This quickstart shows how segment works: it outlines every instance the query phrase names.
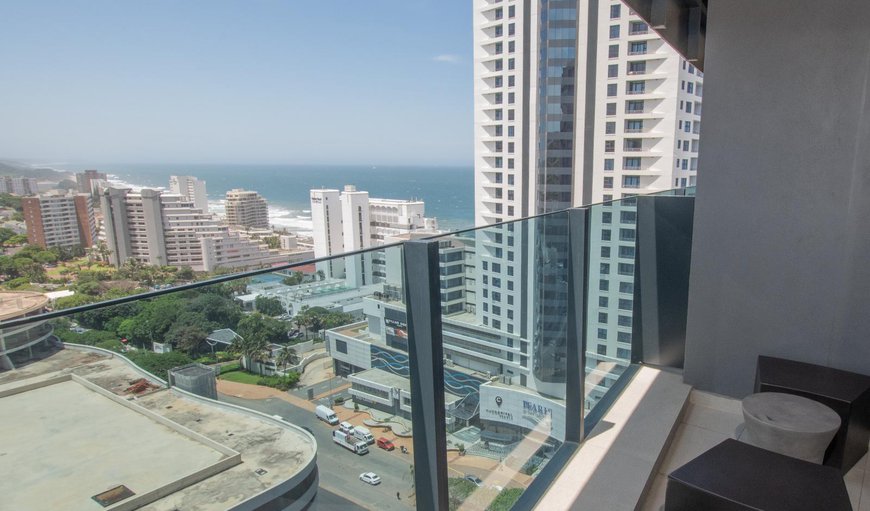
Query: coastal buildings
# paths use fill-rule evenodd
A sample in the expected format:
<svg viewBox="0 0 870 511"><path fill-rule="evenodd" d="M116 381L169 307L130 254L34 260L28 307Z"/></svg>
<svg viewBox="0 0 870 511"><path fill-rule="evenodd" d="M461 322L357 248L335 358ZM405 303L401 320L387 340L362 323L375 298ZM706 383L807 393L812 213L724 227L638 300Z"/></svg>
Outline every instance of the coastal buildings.
<svg viewBox="0 0 870 511"><path fill-rule="evenodd" d="M228 224L233 227L248 229L268 229L269 225L268 206L266 201L258 192L241 189L234 189L226 192L226 219Z"/></svg>
<svg viewBox="0 0 870 511"><path fill-rule="evenodd" d="M96 228L93 208L89 194L54 191L22 199L23 215L27 229L28 243L45 247L81 247L86 248L94 245L96 240Z"/></svg>
<svg viewBox="0 0 870 511"><path fill-rule="evenodd" d="M353 185L347 185L342 192L336 189L314 189L310 191L310 197L315 258L362 250L369 247L383 245L386 239L413 233L438 234L437 219L425 217L425 202L417 200L402 200L370 198L368 192L357 190ZM370 254L356 259L348 258L321 263L319 268L331 276L339 278L360 279L361 285L370 282L373 265L379 264L370 260ZM345 272L345 264L353 260L354 270Z"/></svg>
<svg viewBox="0 0 870 511"><path fill-rule="evenodd" d="M101 195L101 207L104 217L106 239L110 252L110 262L118 267L130 259L153 265L188 266L197 271L212 271L218 268L234 268L266 266L287 262L291 254L272 249L242 233L232 231L211 215L196 207L192 200L182 195L147 189L137 192L110 188Z"/></svg>
<svg viewBox="0 0 870 511"><path fill-rule="evenodd" d="M193 176L177 175L170 176L169 185L170 191L183 197L192 202L194 207L200 210L204 213L208 213L208 201L206 189L206 182Z"/></svg>
<svg viewBox="0 0 870 511"><path fill-rule="evenodd" d="M475 190L475 225L491 225L530 215L598 202L630 198L637 194L695 185L703 75L683 59L622 2L615 0L597 3L553 1L541 4L479 0L474 2ZM590 364L605 366L586 406L600 397L619 374L630 353L634 264L634 205L629 201L613 205L613 210L593 220L593 231L609 223L608 238L596 240L591 252L592 280L601 291L589 296ZM480 322L531 338L553 334L522 327L521 318L540 317L539 325L555 324L563 306L546 302L557 294L542 270L542 258L564 263L567 239L559 241L553 233L564 229L558 220L542 219L526 232L513 232L511 223L504 226L506 233L478 246L479 267L478 297L490 281L512 282L522 267L529 268L532 293L514 292L513 307L498 307L502 315L480 313ZM562 378L558 365L547 368L549 357L534 349L541 359L532 362L537 374L532 386L544 392L557 392ZM548 246L546 254L535 247L545 235ZM564 355L556 346L555 361Z"/></svg>
<svg viewBox="0 0 870 511"><path fill-rule="evenodd" d="M97 195L98 191L94 187L98 185L105 185L107 182L107 174L96 170L85 170L84 172L76 173L75 176L79 192L88 194Z"/></svg>
<svg viewBox="0 0 870 511"><path fill-rule="evenodd" d="M0 193L5 193L22 196L33 195L38 193L38 184L37 179L25 177L0 176Z"/></svg>

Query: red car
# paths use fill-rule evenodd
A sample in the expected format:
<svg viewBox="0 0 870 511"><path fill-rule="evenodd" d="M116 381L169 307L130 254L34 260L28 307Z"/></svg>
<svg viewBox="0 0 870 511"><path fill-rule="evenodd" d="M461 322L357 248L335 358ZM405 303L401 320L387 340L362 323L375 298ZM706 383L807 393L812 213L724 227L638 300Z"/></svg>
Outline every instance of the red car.
<svg viewBox="0 0 870 511"><path fill-rule="evenodd" d="M392 441L384 437L382 437L377 439L376 443L378 447L388 451L391 451L395 449L395 446Z"/></svg>

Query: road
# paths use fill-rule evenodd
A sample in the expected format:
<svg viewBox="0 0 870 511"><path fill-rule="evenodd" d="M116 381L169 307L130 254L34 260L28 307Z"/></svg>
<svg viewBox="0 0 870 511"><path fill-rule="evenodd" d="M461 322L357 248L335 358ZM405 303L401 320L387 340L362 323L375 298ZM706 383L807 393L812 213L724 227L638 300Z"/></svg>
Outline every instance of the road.
<svg viewBox="0 0 870 511"><path fill-rule="evenodd" d="M317 419L313 413L276 398L254 400L219 394L219 400L246 407L272 416L277 415L298 426L308 429L316 439L318 444L317 460L321 488L366 508L382 511L404 511L412 509L408 495L411 491L411 455L403 455L397 450L390 452L384 451L371 444L369 454L359 456L340 446L332 440L333 427ZM376 487L359 481L359 474L372 470L381 477L382 483ZM332 509L318 499L318 507L322 509ZM398 491L402 500L395 498Z"/></svg>

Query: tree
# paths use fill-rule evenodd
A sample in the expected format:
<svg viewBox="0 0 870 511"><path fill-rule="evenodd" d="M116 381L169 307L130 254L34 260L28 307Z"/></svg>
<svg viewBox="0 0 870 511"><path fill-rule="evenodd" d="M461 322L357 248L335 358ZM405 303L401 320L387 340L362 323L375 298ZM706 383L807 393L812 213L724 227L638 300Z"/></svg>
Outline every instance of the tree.
<svg viewBox="0 0 870 511"><path fill-rule="evenodd" d="M276 362L281 366L283 371L286 372L287 365L296 365L298 362L298 357L293 349L289 345L285 345L278 353L276 358Z"/></svg>
<svg viewBox="0 0 870 511"><path fill-rule="evenodd" d="M176 277L181 280L185 280L189 281L195 279L195 273L190 266L182 266L176 273Z"/></svg>
<svg viewBox="0 0 870 511"><path fill-rule="evenodd" d="M257 296L254 303L256 311L269 316L277 316L286 313L286 310L281 300L275 297Z"/></svg>
<svg viewBox="0 0 870 511"><path fill-rule="evenodd" d="M242 316L241 308L233 300L216 292L211 292L211 287L220 287L218 286L210 286L199 292L198 295L187 303L186 307L187 311L200 312L205 316L207 320L218 325L219 328L227 328L236 329L238 323Z"/></svg>
<svg viewBox="0 0 870 511"><path fill-rule="evenodd" d="M16 235L16 233L10 229L6 228L0 228L0 243L4 243L12 237Z"/></svg>
<svg viewBox="0 0 870 511"><path fill-rule="evenodd" d="M230 350L239 355L242 360L247 360L250 362L261 362L267 360L270 354L268 347L269 344L265 337L259 332L250 332L251 337L238 336L230 346ZM260 372L262 376L262 364L260 364ZM240 329L242 329L241 322L240 323Z"/></svg>
<svg viewBox="0 0 870 511"><path fill-rule="evenodd" d="M148 351L129 352L127 356L133 360L133 362L147 371L161 378L166 379L170 369L191 363L192 359L183 353L177 352L173 352L160 354Z"/></svg>
<svg viewBox="0 0 870 511"><path fill-rule="evenodd" d="M323 270L317 270L316 274L319 280L323 281L326 278Z"/></svg>
<svg viewBox="0 0 870 511"><path fill-rule="evenodd" d="M303 283L304 279L304 274L298 271L294 271L288 276L283 279L282 282L284 285L293 286Z"/></svg>
<svg viewBox="0 0 870 511"><path fill-rule="evenodd" d="M286 333L287 331L286 323L256 312L242 318L238 323L237 332L243 337L248 338L261 339L267 343L282 343L287 341Z"/></svg>
<svg viewBox="0 0 870 511"><path fill-rule="evenodd" d="M171 342L179 349L189 354L195 354L202 345L205 339L212 330L220 325L210 322L202 312L184 311L177 318L166 334L166 339Z"/></svg>

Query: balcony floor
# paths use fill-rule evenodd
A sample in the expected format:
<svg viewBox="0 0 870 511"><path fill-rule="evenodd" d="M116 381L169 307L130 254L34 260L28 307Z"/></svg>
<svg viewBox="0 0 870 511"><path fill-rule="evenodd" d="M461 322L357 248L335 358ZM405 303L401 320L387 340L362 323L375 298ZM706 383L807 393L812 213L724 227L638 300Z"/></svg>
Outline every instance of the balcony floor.
<svg viewBox="0 0 870 511"><path fill-rule="evenodd" d="M644 502L637 508L642 511L660 511L664 507L667 474L724 440L728 438L736 438L736 433L743 420L740 401L704 392L693 390L690 395L689 402ZM870 511L870 477L866 477L868 456L864 456L844 478L854 511Z"/></svg>

